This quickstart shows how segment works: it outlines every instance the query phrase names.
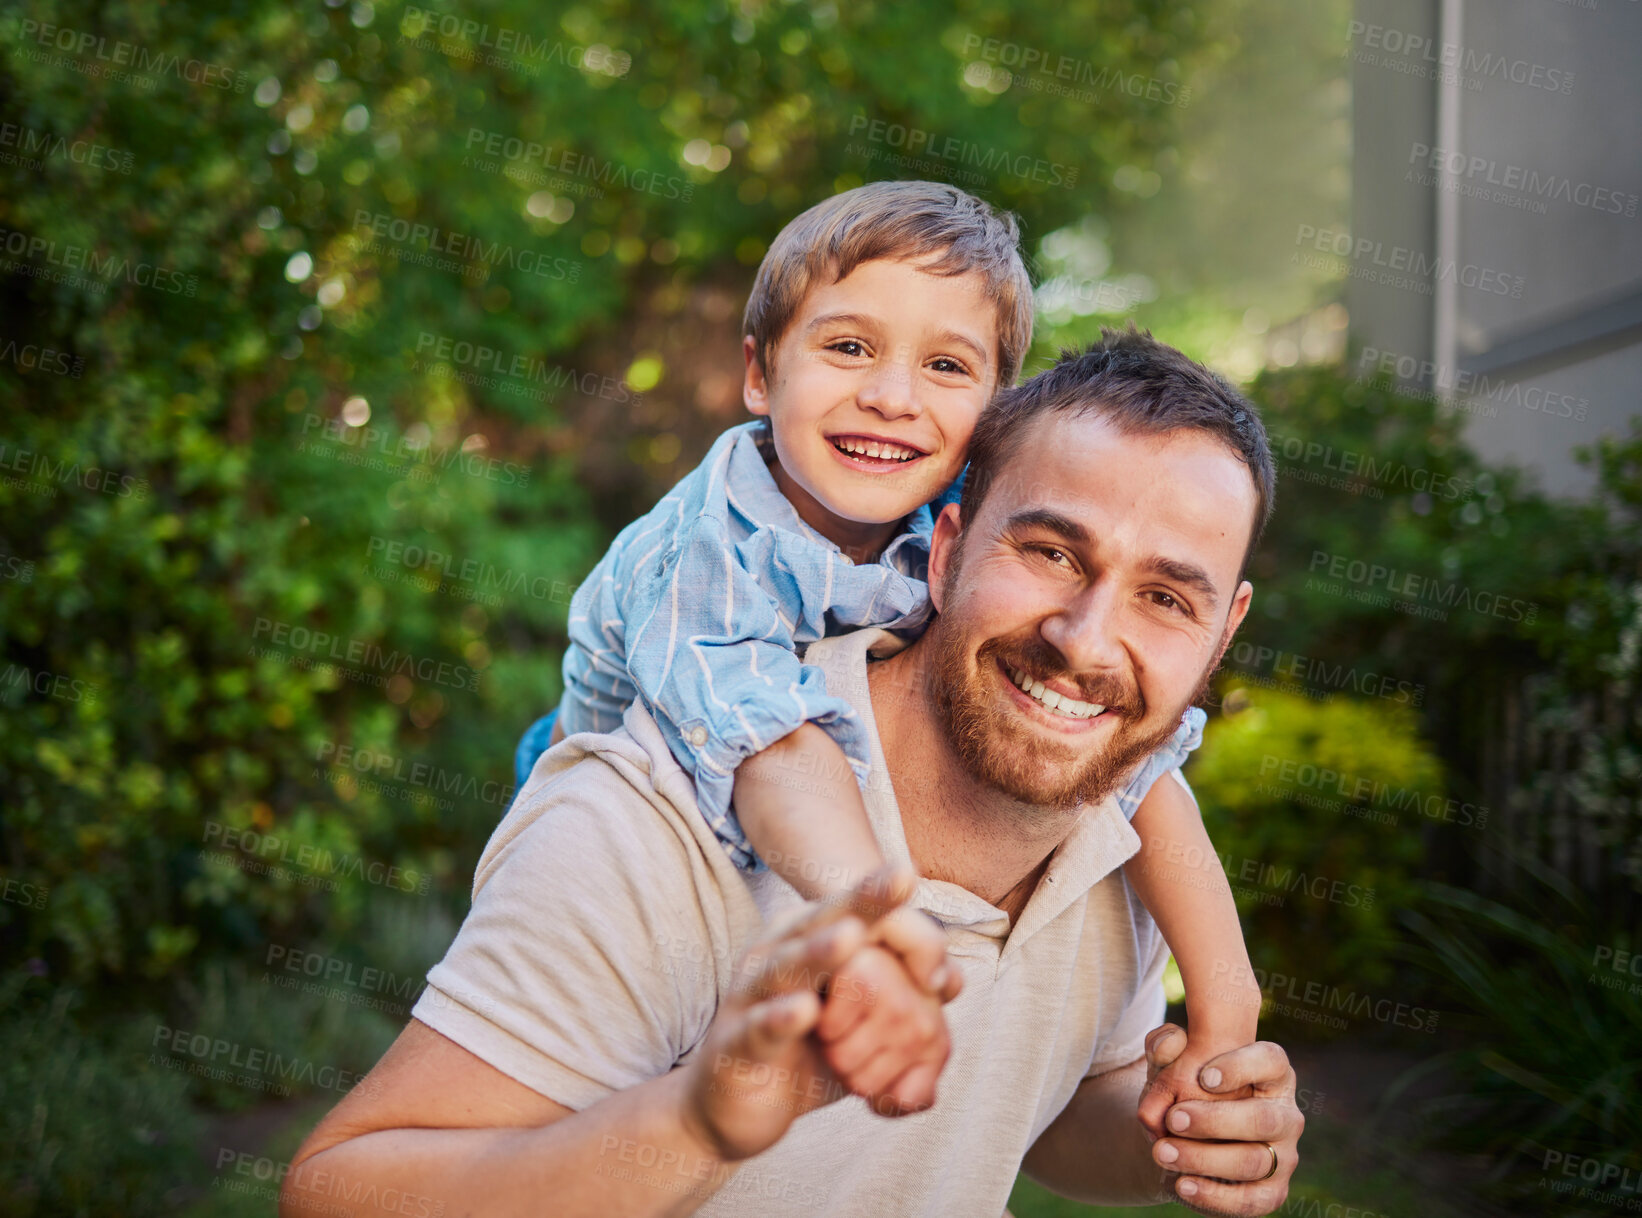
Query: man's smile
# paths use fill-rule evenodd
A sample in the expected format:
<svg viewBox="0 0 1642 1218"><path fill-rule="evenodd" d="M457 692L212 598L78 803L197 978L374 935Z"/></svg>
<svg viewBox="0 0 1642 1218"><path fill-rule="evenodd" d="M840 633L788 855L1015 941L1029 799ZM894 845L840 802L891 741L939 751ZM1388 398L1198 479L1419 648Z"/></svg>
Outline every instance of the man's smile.
<svg viewBox="0 0 1642 1218"><path fill-rule="evenodd" d="M1098 730L1107 723L1115 723L1120 714L1104 706L1075 698L1056 687L1056 683L1045 684L1000 658L996 662L997 669L1005 679L1008 695L1014 703L1032 718L1061 732L1081 734Z"/></svg>

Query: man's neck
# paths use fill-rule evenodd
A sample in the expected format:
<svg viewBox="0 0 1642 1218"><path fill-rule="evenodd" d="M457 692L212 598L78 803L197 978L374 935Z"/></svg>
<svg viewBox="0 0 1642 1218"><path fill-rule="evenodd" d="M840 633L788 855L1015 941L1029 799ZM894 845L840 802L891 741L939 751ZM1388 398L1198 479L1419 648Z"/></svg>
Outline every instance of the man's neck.
<svg viewBox="0 0 1642 1218"><path fill-rule="evenodd" d="M1016 917L1028 902L1049 855L1067 837L1081 814L1081 809L1054 810L1023 804L974 780L953 749L930 697L926 650L919 642L891 657L867 666L872 704L913 864L921 875L958 884Z"/></svg>

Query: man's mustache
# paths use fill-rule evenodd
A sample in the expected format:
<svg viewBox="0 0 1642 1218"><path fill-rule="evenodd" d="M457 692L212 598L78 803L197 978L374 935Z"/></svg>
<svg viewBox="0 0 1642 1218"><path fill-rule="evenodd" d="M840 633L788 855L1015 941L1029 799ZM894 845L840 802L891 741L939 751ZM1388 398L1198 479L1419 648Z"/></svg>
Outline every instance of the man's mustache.
<svg viewBox="0 0 1642 1218"><path fill-rule="evenodd" d="M1079 700L1097 704L1128 717L1143 718L1146 710L1145 701L1137 686L1124 680L1116 673L1079 675L1070 671L1063 656L1037 633L1014 638L990 639L978 649L977 659L983 661L996 657L1007 667L1019 669L1047 685L1052 681L1077 688Z"/></svg>

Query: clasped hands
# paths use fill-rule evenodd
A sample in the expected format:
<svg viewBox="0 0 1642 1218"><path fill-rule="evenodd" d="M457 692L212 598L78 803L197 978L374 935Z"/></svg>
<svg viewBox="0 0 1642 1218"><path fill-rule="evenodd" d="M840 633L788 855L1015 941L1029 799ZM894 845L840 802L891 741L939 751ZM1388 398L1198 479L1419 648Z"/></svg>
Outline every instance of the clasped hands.
<svg viewBox="0 0 1642 1218"><path fill-rule="evenodd" d="M894 1117L925 1110L935 1103L938 1079L952 1048L941 1008L962 992L961 974L946 958L944 933L932 919L907 904L917 883L909 868L886 867L840 898L812 905L749 949L700 1049L690 1063L682 1119L703 1152L732 1163L758 1154L779 1140L798 1116L850 1094L862 1096L881 1116ZM1298 1157L1296 1144L1304 1122L1294 1102L1295 1077L1280 1046L1263 1041L1222 1055L1202 1069L1204 1090L1231 1098L1178 1103L1149 1128L1155 1162L1177 1175L1173 1184L1180 1199L1202 1212L1245 1215L1271 1212L1281 1204ZM1155 1080L1187 1045L1181 1029L1165 1024L1147 1038L1148 1075Z"/></svg>

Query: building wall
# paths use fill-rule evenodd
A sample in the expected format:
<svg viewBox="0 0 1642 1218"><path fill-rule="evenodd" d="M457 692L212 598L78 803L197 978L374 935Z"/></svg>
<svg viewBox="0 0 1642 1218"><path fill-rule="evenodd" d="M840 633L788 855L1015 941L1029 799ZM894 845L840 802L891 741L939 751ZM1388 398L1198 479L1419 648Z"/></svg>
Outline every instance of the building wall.
<svg viewBox="0 0 1642 1218"><path fill-rule="evenodd" d="M1466 400L1469 438L1485 457L1534 467L1548 491L1580 495L1591 481L1572 459L1573 446L1625 430L1642 412L1642 4L1631 0L1360 0L1357 22L1366 27L1355 34L1358 55L1376 54L1376 61L1353 66L1362 100L1354 112L1360 235L1396 234L1430 291L1367 280L1350 295L1354 342L1376 358L1358 363L1396 367L1418 386L1450 389ZM1379 247L1354 259L1354 270L1397 260L1396 251Z"/></svg>

